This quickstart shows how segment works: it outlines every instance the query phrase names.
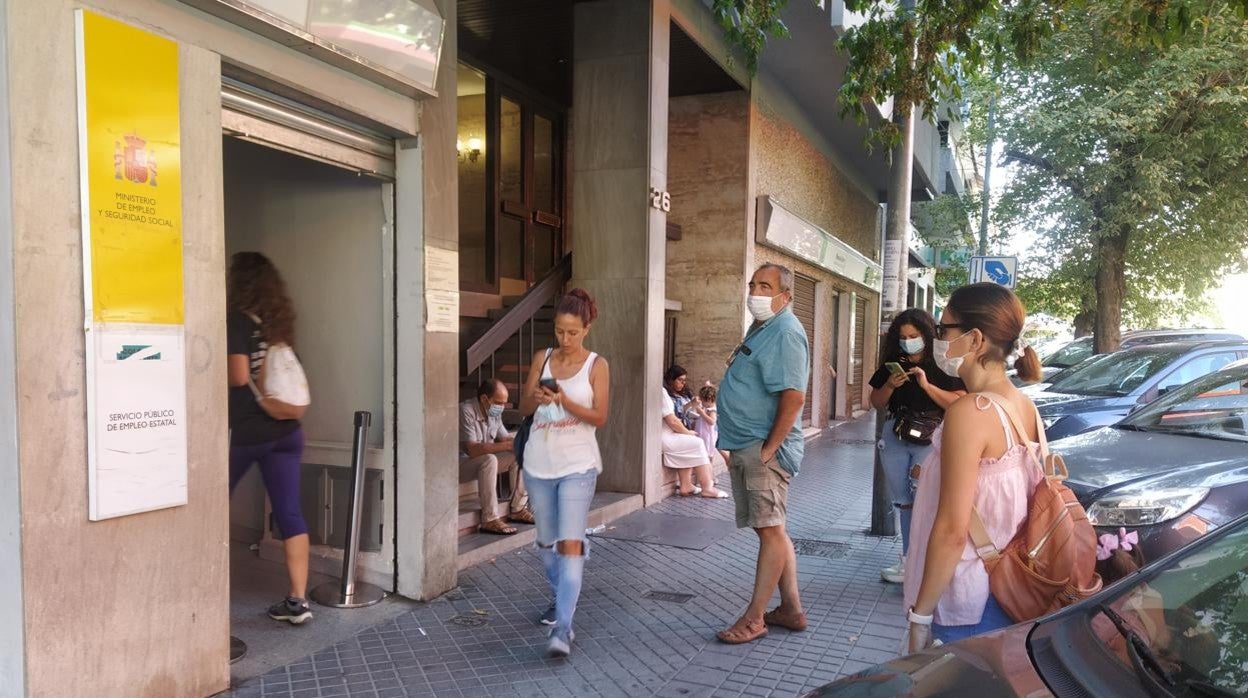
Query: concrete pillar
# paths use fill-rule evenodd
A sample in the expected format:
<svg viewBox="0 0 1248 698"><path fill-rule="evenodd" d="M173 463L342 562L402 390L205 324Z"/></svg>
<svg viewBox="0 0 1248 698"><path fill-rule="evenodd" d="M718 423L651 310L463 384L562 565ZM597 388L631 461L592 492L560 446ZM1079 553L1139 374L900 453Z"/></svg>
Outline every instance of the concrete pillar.
<svg viewBox="0 0 1248 698"><path fill-rule="evenodd" d="M599 436L606 466L598 484L601 490L643 493L648 504L658 499L662 481L659 446L661 423L656 405L661 387L663 326L665 291L665 213L649 206L649 189L666 190L670 1L596 0L574 4L574 52L573 125L577 148L572 169L574 282L590 291L599 302L600 316L589 336L589 345L608 359L611 369L610 420Z"/></svg>
<svg viewBox="0 0 1248 698"><path fill-rule="evenodd" d="M0 581L7 595L0 603L0 694L41 696L206 696L227 689L229 620L226 345L219 55L180 42L182 206L187 394L188 501L187 505L94 522L88 520L88 486L82 236L80 212L73 1L50 0L36 3L0 3L4 35L0 133L0 322ZM90 610L67 613L67 603ZM20 534L11 527L20 511ZM152 31L130 16L125 20Z"/></svg>
<svg viewBox="0 0 1248 698"><path fill-rule="evenodd" d="M396 203L396 369L396 524L399 594L420 600L432 599L456 586L458 490L457 466L458 460L458 332L427 332L425 325L425 251L431 248L458 251L458 193L455 144L457 111L456 92L456 3L452 0L439 0L438 7L447 22L436 89L442 97L422 103L419 139L402 142L397 152Z"/></svg>
<svg viewBox="0 0 1248 698"><path fill-rule="evenodd" d="M25 694L25 653L23 611L21 512L19 482L18 437L13 270L15 259L12 200L11 131L9 101L8 23L0 18L0 162L9 166L0 168L0 562L0 589L9 590L0 600L0 692L18 696Z"/></svg>

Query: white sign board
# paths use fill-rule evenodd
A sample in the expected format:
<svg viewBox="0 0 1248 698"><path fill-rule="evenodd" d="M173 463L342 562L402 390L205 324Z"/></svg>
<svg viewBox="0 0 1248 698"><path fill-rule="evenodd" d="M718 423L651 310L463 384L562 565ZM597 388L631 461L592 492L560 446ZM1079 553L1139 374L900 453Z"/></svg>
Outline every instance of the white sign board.
<svg viewBox="0 0 1248 698"><path fill-rule="evenodd" d="M806 260L818 266L878 292L883 281L883 270L879 265L844 242L785 208L775 199L768 195L759 196L756 226L756 240L761 243Z"/></svg>
<svg viewBox="0 0 1248 698"><path fill-rule="evenodd" d="M98 520L187 504L187 445L184 330L181 326L162 327L151 325L95 325L88 334L89 350L94 352L94 361L89 362L88 399L88 435L95 461L90 471L90 519Z"/></svg>
<svg viewBox="0 0 1248 698"><path fill-rule="evenodd" d="M969 283L975 283L986 282L995 283L1010 289L1015 288L1017 280L1017 257L999 257L975 256L970 258L969 265Z"/></svg>

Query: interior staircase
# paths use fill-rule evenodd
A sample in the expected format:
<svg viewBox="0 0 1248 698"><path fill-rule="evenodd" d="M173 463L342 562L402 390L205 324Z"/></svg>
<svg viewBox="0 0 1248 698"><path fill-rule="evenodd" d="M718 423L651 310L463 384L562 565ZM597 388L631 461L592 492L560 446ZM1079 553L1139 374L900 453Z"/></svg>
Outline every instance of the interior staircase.
<svg viewBox="0 0 1248 698"><path fill-rule="evenodd" d="M571 277L571 258L570 253L522 296L505 296L502 308L491 310L485 318L464 318L461 333L460 401L475 398L477 387L490 377L500 380L507 386L510 403L503 416L504 423L510 431L518 428L522 420L518 407L520 397L529 373L533 354L540 349L554 346L554 307ZM481 516L476 480L459 485L459 514L457 524L461 537L476 535ZM510 494L508 478L500 472L498 487L499 509L495 516L506 516Z"/></svg>

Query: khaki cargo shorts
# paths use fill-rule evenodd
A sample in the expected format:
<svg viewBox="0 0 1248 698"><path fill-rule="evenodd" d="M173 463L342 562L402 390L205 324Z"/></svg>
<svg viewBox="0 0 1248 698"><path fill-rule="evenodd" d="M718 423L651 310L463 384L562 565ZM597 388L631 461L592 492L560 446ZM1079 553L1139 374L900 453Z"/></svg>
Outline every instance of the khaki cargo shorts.
<svg viewBox="0 0 1248 698"><path fill-rule="evenodd" d="M737 527L742 528L764 528L785 524L787 515L787 496L791 475L782 468L775 457L766 463L761 462L761 442L742 449L731 452L728 465L734 499Z"/></svg>

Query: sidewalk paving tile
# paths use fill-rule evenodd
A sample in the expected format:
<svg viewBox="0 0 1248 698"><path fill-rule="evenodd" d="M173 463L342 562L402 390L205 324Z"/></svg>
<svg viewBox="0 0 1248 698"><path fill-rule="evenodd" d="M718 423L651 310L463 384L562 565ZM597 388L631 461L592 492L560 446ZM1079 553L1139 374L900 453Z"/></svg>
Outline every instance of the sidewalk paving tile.
<svg viewBox="0 0 1248 698"><path fill-rule="evenodd" d="M286 667L279 667L232 690L233 698L267 698L271 696L656 696L686 698L706 696L794 696L897 655L905 628L900 587L879 582L878 570L897 561L898 539L868 537L872 458L872 424L869 417L837 425L809 442L802 472L792 481L788 527L791 538L837 544L843 547L798 556L798 579L810 627L800 634L773 627L763 640L740 646L718 644L713 634L734 622L749 601L758 546L753 532L741 529L700 550L594 537L577 618L577 638L570 659L550 659L545 656L545 630L534 622L549 603L542 566L529 549L513 551L461 573L458 589ZM649 509L659 514L733 521L733 502L673 497ZM651 591L692 595L685 603L644 596Z"/></svg>

